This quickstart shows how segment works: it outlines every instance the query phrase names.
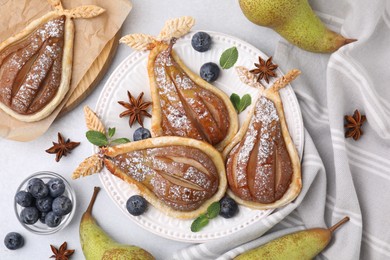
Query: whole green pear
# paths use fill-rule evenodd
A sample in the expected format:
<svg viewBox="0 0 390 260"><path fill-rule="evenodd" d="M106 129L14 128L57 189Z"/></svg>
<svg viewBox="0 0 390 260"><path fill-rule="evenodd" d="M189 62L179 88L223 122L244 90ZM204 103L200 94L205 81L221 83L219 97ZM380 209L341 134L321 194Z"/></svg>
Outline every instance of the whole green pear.
<svg viewBox="0 0 390 260"><path fill-rule="evenodd" d="M269 242L264 245L246 252L233 259L235 260L255 260L259 259L264 260L311 260L323 250L329 243L333 233L336 229L349 220L349 217L346 217L329 229L321 228L315 228L301 231L286 235Z"/></svg>
<svg viewBox="0 0 390 260"><path fill-rule="evenodd" d="M108 236L100 227L92 216L92 209L100 188L95 186L92 198L87 210L83 215L80 223L80 227L79 231L81 244L84 255L87 260L152 260L155 258L150 253L136 246L119 244Z"/></svg>
<svg viewBox="0 0 390 260"><path fill-rule="evenodd" d="M274 30L291 43L305 50L313 52L328 53L335 51L345 44L356 41L355 39L347 39L339 34L329 30L315 14L309 4L307 0L239 0L240 7L245 16L252 22L258 25L268 27Z"/></svg>

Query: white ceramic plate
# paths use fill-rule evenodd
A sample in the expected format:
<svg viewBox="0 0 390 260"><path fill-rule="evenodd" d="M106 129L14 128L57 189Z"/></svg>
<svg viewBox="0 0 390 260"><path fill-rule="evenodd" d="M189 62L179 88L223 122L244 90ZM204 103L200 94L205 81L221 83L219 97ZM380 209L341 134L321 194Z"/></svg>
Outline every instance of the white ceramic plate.
<svg viewBox="0 0 390 260"><path fill-rule="evenodd" d="M105 168L100 175L101 180L104 187L117 206L131 219L144 228L156 234L169 239L185 242L202 242L223 237L236 232L259 221L270 214L273 210L259 211L240 206L238 215L230 219L219 217L210 221L208 226L196 233L190 231L191 220L181 220L169 217L151 206L142 216L135 217L129 214L126 209L126 202L129 197L135 194L134 190L125 182L111 174ZM137 97L141 92L145 93L144 100L151 100L146 66L147 62L148 52L133 52L115 70L105 85L99 98L95 110L102 120L106 127L115 127L117 131L115 136L132 138L132 133L140 126L136 124L130 129L128 123L128 118L119 118L119 114L125 109L116 102L122 100L127 101L127 90ZM178 40L174 47L174 49L192 71L199 72L200 66L207 62L214 62L218 64L222 52L228 48L236 46L239 53L239 58L235 65L253 68L253 63L258 61L258 56L268 58L264 53L252 46L236 38L216 32L207 32L212 36L213 44L211 50L203 53L196 52L191 45L192 33ZM293 89L289 86L280 91L290 133L299 153L302 159L304 131L300 109ZM234 92L241 96L247 93L251 93L253 104L258 90L243 84L239 79L234 68L222 70L218 79L214 85L222 90L229 96ZM239 119L242 124L250 107L239 115ZM144 126L150 128L150 119L145 117ZM282 71L278 70L278 76L282 75Z"/></svg>

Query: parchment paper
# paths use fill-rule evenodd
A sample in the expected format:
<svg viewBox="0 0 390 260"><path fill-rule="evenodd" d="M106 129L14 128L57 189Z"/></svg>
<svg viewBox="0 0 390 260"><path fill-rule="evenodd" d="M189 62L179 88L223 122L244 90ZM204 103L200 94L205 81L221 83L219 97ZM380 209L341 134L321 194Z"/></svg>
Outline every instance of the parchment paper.
<svg viewBox="0 0 390 260"><path fill-rule="evenodd" d="M65 9L70 9L78 6L94 4L103 8L107 11L99 16L94 18L84 19L74 19L75 27L75 37L71 87L67 95L59 106L55 109L51 115L41 121L29 123L19 121L11 117L0 109L0 136L4 138L21 141L27 141L35 139L44 133L50 126L66 102L70 95L109 40L111 40L120 28L132 7L130 0L61 0ZM46 0L0 0L0 43L20 31L30 22L53 10L53 9Z"/></svg>

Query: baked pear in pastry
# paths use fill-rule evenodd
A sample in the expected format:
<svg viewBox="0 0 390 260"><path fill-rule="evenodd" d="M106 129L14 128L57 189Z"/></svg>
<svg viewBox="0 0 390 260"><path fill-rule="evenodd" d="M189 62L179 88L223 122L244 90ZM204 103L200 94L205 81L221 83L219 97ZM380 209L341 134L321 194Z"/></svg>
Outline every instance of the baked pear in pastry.
<svg viewBox="0 0 390 260"><path fill-rule="evenodd" d="M9 38L0 44L0 108L11 116L21 121L28 122L38 121L48 116L61 102L69 90L72 70L72 65L74 34L74 26L72 18L88 18L96 16L104 12L104 9L96 6L83 6L68 10L64 10L61 4L60 0L50 0L49 2L56 9L50 12L27 25L24 30Z"/></svg>
<svg viewBox="0 0 390 260"><path fill-rule="evenodd" d="M110 147L100 147L98 153L84 160L75 171L72 177L73 179L99 172L104 166L113 174L131 185L150 203L156 208L170 216L183 219L194 218L205 212L210 204L221 199L225 194L227 186L225 167L221 154L211 145L202 141L181 137L157 137ZM87 108L85 110L88 128L96 131L105 132L104 127L92 111Z"/></svg>
<svg viewBox="0 0 390 260"><path fill-rule="evenodd" d="M300 160L297 151L289 133L284 114L282 101L278 91L286 85L301 73L297 70L293 70L278 80L270 87L262 90L258 98L243 125L231 143L227 146L223 152L224 157L226 160L226 169L229 189L227 193L239 203L246 206L257 209L270 209L280 207L290 202L296 198L300 192L301 188L301 175Z"/></svg>
<svg viewBox="0 0 390 260"><path fill-rule="evenodd" d="M232 139L238 128L238 123L237 114L232 104L227 95L220 90L205 81L186 67L186 66L174 51L173 46L176 40L174 37L181 36L188 32L194 23L192 18L185 17L169 21L158 38L148 38L144 35L128 35L121 40L133 48L136 41L140 42L145 41L149 43L143 47L150 51L147 68L152 98L153 102L151 131L153 136L178 136L191 138L204 141L209 143L221 151ZM181 30L180 27L183 24L187 25L186 30ZM171 24L178 24L179 30ZM180 32L179 36L176 31Z"/></svg>

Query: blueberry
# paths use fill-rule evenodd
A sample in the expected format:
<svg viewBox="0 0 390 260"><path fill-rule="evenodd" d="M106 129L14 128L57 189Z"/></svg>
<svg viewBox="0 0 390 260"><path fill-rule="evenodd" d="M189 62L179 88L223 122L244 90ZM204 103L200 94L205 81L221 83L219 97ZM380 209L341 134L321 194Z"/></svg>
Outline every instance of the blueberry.
<svg viewBox="0 0 390 260"><path fill-rule="evenodd" d="M47 226L52 227L56 227L61 223L62 217L63 216L59 216L52 211L51 211L47 213L45 217L45 222Z"/></svg>
<svg viewBox="0 0 390 260"><path fill-rule="evenodd" d="M41 198L45 197L49 194L49 190L47 186L41 179L37 178L32 178L34 179L30 179L27 185L27 189L31 194L34 198Z"/></svg>
<svg viewBox="0 0 390 260"><path fill-rule="evenodd" d="M59 196L63 194L65 190L65 185L62 179L56 178L52 178L47 184L47 185L49 189L50 196L54 198Z"/></svg>
<svg viewBox="0 0 390 260"><path fill-rule="evenodd" d="M135 216L138 216L142 214L146 211L147 207L147 202L143 197L138 195L134 195L129 198L126 203L126 207L129 213Z"/></svg>
<svg viewBox="0 0 390 260"><path fill-rule="evenodd" d="M39 218L39 212L37 208L35 207L27 207L23 209L20 214L20 218L23 223L30 225L36 223Z"/></svg>
<svg viewBox="0 0 390 260"><path fill-rule="evenodd" d="M73 206L71 200L67 197L63 195L61 195L53 200L52 206L52 210L55 214L59 216L63 216L71 212Z"/></svg>
<svg viewBox="0 0 390 260"><path fill-rule="evenodd" d="M218 78L220 71L220 70L217 64L210 62L208 62L201 66L200 71L200 77L208 82L213 82Z"/></svg>
<svg viewBox="0 0 390 260"><path fill-rule="evenodd" d="M48 213L46 212L40 212L40 216L39 219L41 223L45 224L45 218Z"/></svg>
<svg viewBox="0 0 390 260"><path fill-rule="evenodd" d="M197 51L200 52L204 52L210 49L212 41L210 35L204 32L197 32L197 33L193 35L191 42L192 47Z"/></svg>
<svg viewBox="0 0 390 260"><path fill-rule="evenodd" d="M48 212L52 210L52 208L53 198L51 196L47 196L43 198L41 198L36 200L36 208L41 212Z"/></svg>
<svg viewBox="0 0 390 260"><path fill-rule="evenodd" d="M21 248L24 244L24 239L19 233L15 232L10 232L5 236L4 243L7 248L11 250L15 250Z"/></svg>
<svg viewBox="0 0 390 260"><path fill-rule="evenodd" d="M145 139L151 138L151 134L149 130L145 128L141 127L139 128L134 132L133 136L133 140L136 141L142 140Z"/></svg>
<svg viewBox="0 0 390 260"><path fill-rule="evenodd" d="M15 198L16 203L23 207L27 207L32 205L34 200L33 195L32 197L31 193L24 191L20 191L16 193Z"/></svg>
<svg viewBox="0 0 390 260"><path fill-rule="evenodd" d="M238 207L237 203L231 198L229 197L225 197L220 200L220 207L221 205L220 211L220 215L225 218L230 218L236 215L238 211Z"/></svg>

